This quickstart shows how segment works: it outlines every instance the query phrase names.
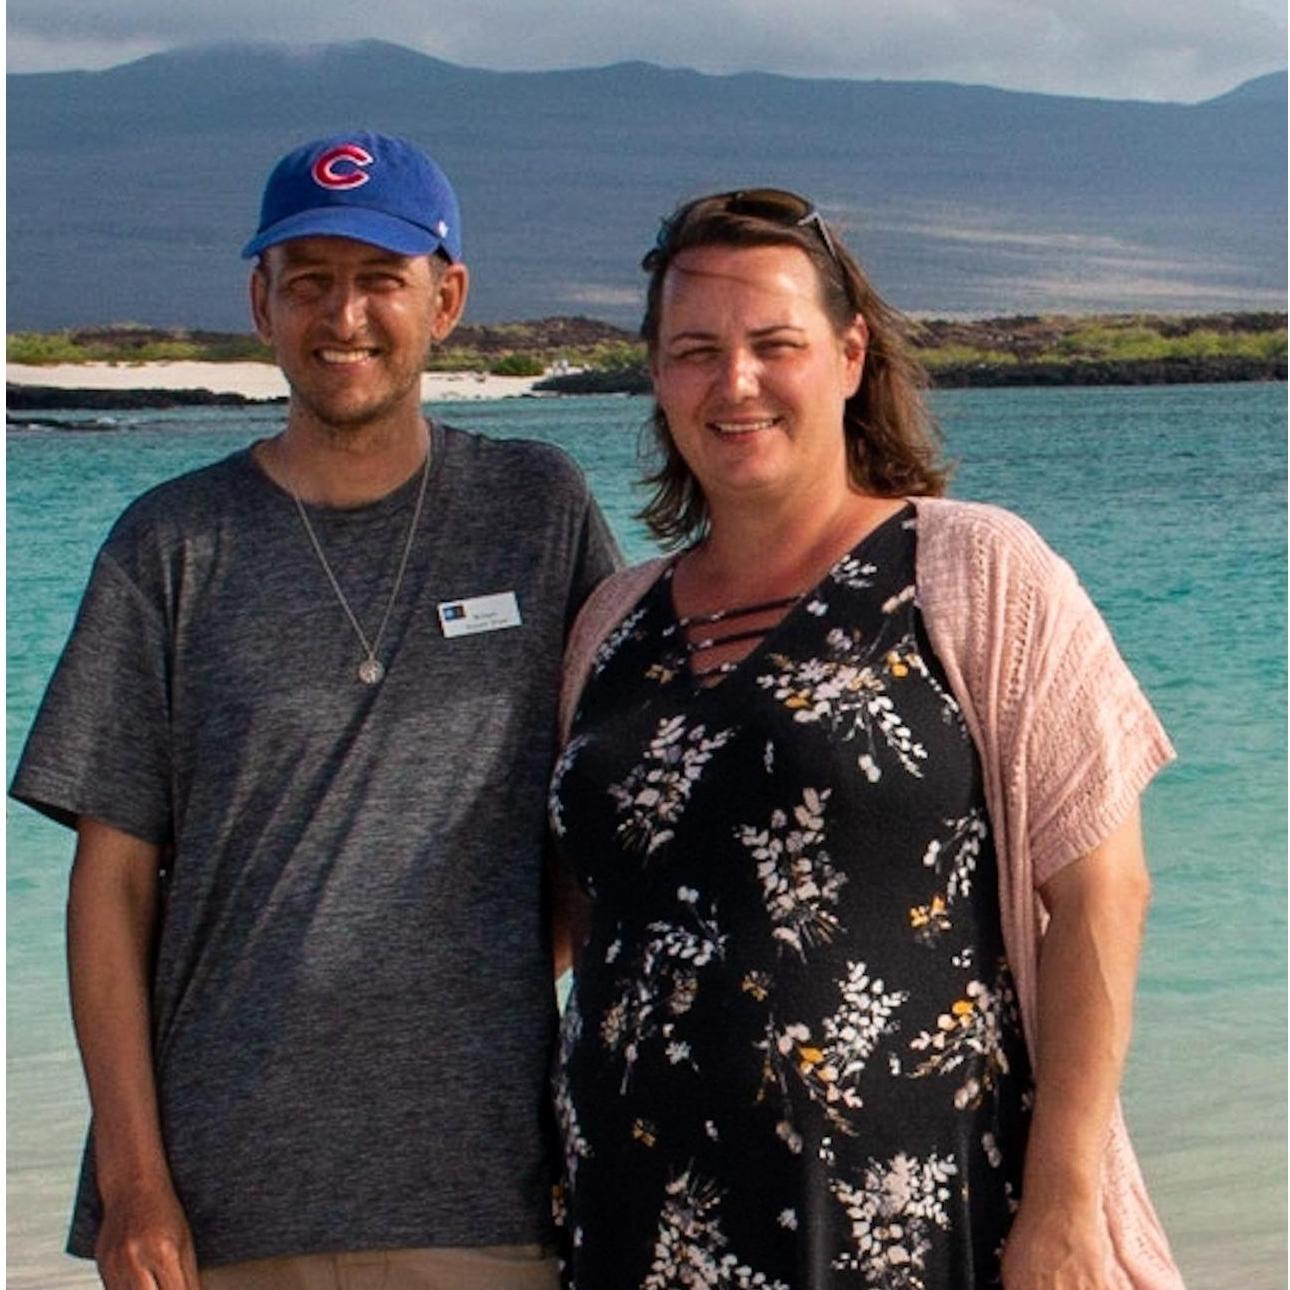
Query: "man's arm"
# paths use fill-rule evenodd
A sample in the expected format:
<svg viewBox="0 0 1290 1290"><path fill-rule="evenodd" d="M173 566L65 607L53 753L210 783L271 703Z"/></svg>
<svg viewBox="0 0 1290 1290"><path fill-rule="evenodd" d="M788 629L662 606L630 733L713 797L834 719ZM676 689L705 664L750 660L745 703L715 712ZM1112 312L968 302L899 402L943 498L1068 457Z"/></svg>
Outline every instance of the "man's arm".
<svg viewBox="0 0 1290 1290"><path fill-rule="evenodd" d="M94 1115L95 1169L105 1215L94 1252L106 1290L200 1290L192 1238L172 1184L160 1129L150 1035L149 968L157 915L160 849L102 822L81 817L68 901L68 952L73 1016Z"/></svg>
<svg viewBox="0 0 1290 1290"><path fill-rule="evenodd" d="M1108 1278L1109 1247L1102 1230L1100 1176L1114 1104L1129 1044L1133 996L1149 890L1137 808L1128 820L1090 854L1063 867L1039 891L1051 917L1039 954L1036 1098L1025 1164L1021 1206L1006 1246L1002 1275L1006 1290L1104 1290L1113 1284Z"/></svg>

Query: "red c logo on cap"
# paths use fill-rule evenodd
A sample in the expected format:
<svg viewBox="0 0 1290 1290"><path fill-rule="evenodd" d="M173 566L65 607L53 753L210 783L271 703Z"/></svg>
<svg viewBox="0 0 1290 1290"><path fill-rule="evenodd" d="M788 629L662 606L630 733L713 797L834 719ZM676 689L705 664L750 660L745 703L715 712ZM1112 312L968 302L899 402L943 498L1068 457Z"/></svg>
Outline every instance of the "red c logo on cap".
<svg viewBox="0 0 1290 1290"><path fill-rule="evenodd" d="M356 188L368 182L371 177L361 168L373 164L374 158L366 150L355 144L342 144L328 150L319 157L312 168L312 177L317 184L325 189L342 190ZM353 169L343 163L352 163Z"/></svg>

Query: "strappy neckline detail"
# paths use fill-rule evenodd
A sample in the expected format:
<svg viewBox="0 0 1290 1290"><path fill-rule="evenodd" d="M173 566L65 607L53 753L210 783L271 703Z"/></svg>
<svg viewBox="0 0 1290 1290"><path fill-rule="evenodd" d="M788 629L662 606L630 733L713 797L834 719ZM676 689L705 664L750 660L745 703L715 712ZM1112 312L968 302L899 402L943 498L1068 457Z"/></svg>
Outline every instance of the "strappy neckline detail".
<svg viewBox="0 0 1290 1290"><path fill-rule="evenodd" d="M800 593L747 606L735 606L705 614L679 615L676 610L673 582L677 560L670 563L658 581L671 622L664 628L664 635L678 635L682 656L681 667L697 694L716 688L764 650L767 641L782 630L798 613L802 605L819 592L845 563L855 557L891 525L909 521L914 513L912 503L906 501L904 505L873 527L837 558L811 587ZM691 642L685 634L688 627L709 625L784 607L785 612L764 630L752 629ZM695 654L725 643L759 637L748 653L702 669L691 666Z"/></svg>
<svg viewBox="0 0 1290 1290"><path fill-rule="evenodd" d="M711 613L681 616L676 618L676 626L682 630L696 625L712 625L735 618L791 606L802 599L805 593L796 593L791 595L750 605L718 610Z"/></svg>

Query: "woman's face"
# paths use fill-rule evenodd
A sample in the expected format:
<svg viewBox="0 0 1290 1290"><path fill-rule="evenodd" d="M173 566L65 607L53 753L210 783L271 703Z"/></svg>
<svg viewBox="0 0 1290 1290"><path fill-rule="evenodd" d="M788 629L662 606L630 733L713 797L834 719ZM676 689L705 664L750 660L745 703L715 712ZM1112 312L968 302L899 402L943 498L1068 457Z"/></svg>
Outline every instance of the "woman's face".
<svg viewBox="0 0 1290 1290"><path fill-rule="evenodd" d="M860 316L840 336L821 305L816 270L804 251L792 246L738 247L710 246L680 252L668 269L662 289L658 340L650 362L655 394L677 448L701 485L711 509L726 500L800 498L803 504L847 483L843 414L845 402L859 388L867 334Z"/></svg>

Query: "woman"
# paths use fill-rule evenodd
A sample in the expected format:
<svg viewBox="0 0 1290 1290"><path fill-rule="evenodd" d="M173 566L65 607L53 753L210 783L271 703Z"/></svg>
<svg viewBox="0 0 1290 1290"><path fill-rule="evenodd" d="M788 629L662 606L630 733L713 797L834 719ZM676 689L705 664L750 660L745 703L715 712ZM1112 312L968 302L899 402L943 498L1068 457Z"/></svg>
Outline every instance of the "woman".
<svg viewBox="0 0 1290 1290"><path fill-rule="evenodd" d="M556 1100L565 1146L570 1283L584 1290L686 1286L1116 1289L1181 1285L1125 1137L1117 1103L1147 889L1136 806L1141 789L1173 752L1074 575L1020 520L996 509L940 500L946 478L899 323L809 201L778 190L746 190L692 201L667 220L644 265L650 276L645 322L663 461L645 518L681 554L611 578L584 609L567 658L566 709L577 709L550 794L553 830L590 903L562 1040Z"/></svg>

